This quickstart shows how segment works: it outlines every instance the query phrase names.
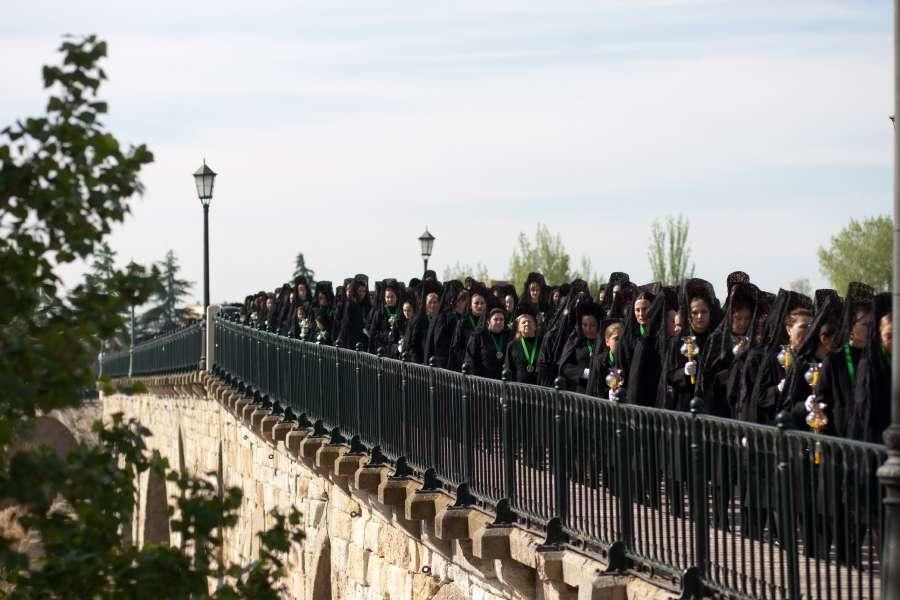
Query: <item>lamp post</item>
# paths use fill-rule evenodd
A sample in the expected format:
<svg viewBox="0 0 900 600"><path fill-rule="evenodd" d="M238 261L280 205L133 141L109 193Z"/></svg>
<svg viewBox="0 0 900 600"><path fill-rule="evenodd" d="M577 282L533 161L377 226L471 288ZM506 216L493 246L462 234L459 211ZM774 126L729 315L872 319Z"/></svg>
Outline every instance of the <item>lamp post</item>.
<svg viewBox="0 0 900 600"><path fill-rule="evenodd" d="M215 178L217 174L208 167L204 159L203 164L194 174L197 193L203 207L204 219L204 258L203 277L204 293L203 300L204 316L209 305L209 251L208 218L209 207L212 197Z"/></svg>
<svg viewBox="0 0 900 600"><path fill-rule="evenodd" d="M433 245L436 238L426 228L425 232L418 238L421 246L421 252L424 264L423 275L428 269L428 260L432 252Z"/></svg>
<svg viewBox="0 0 900 600"><path fill-rule="evenodd" d="M900 353L892 352L891 423L883 435L888 454L887 461L878 469L878 476L884 488L884 526L881 561L882 569L882 598L900 598ZM892 115L894 145L893 192L893 242L892 313L897 314L900 309L900 134ZM894 0L894 82L893 113L900 116L900 103L900 0Z"/></svg>

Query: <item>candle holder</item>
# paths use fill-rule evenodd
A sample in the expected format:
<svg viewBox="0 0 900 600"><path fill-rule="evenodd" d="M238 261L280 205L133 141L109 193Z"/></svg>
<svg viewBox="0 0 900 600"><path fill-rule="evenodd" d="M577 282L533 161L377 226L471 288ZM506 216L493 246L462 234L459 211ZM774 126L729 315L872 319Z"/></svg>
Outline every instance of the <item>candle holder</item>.
<svg viewBox="0 0 900 600"><path fill-rule="evenodd" d="M792 364L793 356L789 345L782 345L780 350L776 358L779 364L785 371L789 370Z"/></svg>
<svg viewBox="0 0 900 600"><path fill-rule="evenodd" d="M696 336L691 335L682 337L682 341L683 343L680 349L681 354L686 357L689 361L693 361L694 357L699 353L696 342ZM696 383L696 375L691 375L690 377L692 385Z"/></svg>
<svg viewBox="0 0 900 600"><path fill-rule="evenodd" d="M750 338L747 336L735 336L735 342L732 349L733 356L737 356L740 354L749 346Z"/></svg>
<svg viewBox="0 0 900 600"><path fill-rule="evenodd" d="M620 368L612 367L609 371L605 379L606 384L610 390L609 395L609 400L618 400L618 394L624 382L623 380L622 371Z"/></svg>
<svg viewBox="0 0 900 600"><path fill-rule="evenodd" d="M813 361L810 365L804 376L811 389L811 393L807 398L805 402L805 407L808 412L805 419L807 424L815 433L820 434L829 423L828 418L825 412L828 404L818 401L816 393L820 380L822 363ZM813 460L814 464L820 464L822 460L822 449L821 442L816 441L814 451Z"/></svg>

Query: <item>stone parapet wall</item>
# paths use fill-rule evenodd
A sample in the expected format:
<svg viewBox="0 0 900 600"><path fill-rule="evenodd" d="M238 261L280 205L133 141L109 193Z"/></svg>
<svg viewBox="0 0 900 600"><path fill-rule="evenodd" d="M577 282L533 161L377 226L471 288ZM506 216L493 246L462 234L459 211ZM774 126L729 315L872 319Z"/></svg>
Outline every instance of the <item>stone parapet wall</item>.
<svg viewBox="0 0 900 600"><path fill-rule="evenodd" d="M287 560L286 596L300 599L529 599L534 598L651 600L673 597L670 593L627 575L606 572L606 563L570 550L538 551L541 539L514 526L492 527L490 517L474 509L452 507L453 498L440 492L420 492L421 483L412 479L392 479L388 468L366 466L367 457L350 455L348 446L327 444L329 440L281 422L206 372L183 375L140 379L148 393L104 395L101 400L105 419L117 412L137 419L153 433L147 444L168 458L171 467L222 478L225 486L238 486L245 492L238 525L225 536L225 552L228 560L245 563L258 555L257 534L271 524L270 510L277 509L286 514L293 505L304 514L305 541L292 547ZM147 493L151 485L145 474L140 483L141 502L135 518L134 539L141 542L161 526L157 495ZM176 491L166 482L169 498Z"/></svg>

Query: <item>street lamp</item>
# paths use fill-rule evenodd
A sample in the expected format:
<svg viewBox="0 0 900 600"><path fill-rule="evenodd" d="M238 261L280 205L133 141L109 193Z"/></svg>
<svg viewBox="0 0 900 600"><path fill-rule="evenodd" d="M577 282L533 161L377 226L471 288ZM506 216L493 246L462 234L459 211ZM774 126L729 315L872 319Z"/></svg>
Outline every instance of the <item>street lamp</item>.
<svg viewBox="0 0 900 600"><path fill-rule="evenodd" d="M424 271L428 271L428 260L432 252L433 245L436 238L426 228L425 232L418 238L421 246L421 252L424 264Z"/></svg>
<svg viewBox="0 0 900 600"><path fill-rule="evenodd" d="M208 227L208 212L213 193L214 184L216 173L207 166L204 158L203 165L193 175L195 180L198 196L203 207L204 215L204 268L203 272L204 284L204 294L203 298L204 316L209 305L209 250Z"/></svg>

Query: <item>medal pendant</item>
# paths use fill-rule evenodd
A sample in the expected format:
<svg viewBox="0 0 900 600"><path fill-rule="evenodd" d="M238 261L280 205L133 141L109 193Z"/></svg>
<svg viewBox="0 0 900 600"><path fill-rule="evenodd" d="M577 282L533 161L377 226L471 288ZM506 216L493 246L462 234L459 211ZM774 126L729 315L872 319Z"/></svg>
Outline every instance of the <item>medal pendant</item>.
<svg viewBox="0 0 900 600"><path fill-rule="evenodd" d="M533 373L534 371L534 366L532 365L528 365L526 368L527 372L529 373Z"/></svg>
<svg viewBox="0 0 900 600"><path fill-rule="evenodd" d="M504 355L503 353L498 351L496 354L496 358L499 360L503 359Z"/></svg>

